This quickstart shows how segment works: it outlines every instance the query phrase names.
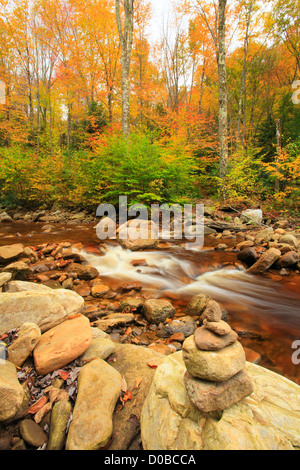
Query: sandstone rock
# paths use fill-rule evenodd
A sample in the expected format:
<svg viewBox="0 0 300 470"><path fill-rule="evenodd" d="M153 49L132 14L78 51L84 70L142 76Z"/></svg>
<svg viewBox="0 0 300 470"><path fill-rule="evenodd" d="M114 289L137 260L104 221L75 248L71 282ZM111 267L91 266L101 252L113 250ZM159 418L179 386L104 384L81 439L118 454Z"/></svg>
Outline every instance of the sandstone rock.
<svg viewBox="0 0 300 470"><path fill-rule="evenodd" d="M219 322L222 318L222 311L221 307L218 303L213 300L210 300L207 304L204 312L202 318L207 320L209 322Z"/></svg>
<svg viewBox="0 0 300 470"><path fill-rule="evenodd" d="M95 359L90 363L85 365L81 370L78 379L78 393L75 406L73 412L73 417L68 434L66 448L68 450L99 450L107 444L112 434L113 426L112 416L117 401L120 395L122 384L122 378L120 374L103 360L99 359Z"/></svg>
<svg viewBox="0 0 300 470"><path fill-rule="evenodd" d="M245 353L241 344L237 341L233 344L223 349L216 351L202 351L197 348L193 335L189 338L187 338L183 344L183 356L188 372L194 377L200 378L204 380L220 382L225 381L234 376L244 368L245 364Z"/></svg>
<svg viewBox="0 0 300 470"><path fill-rule="evenodd" d="M127 450L134 438L139 437L139 424L142 407L149 390L155 371L155 370L147 364L154 364L159 365L164 361L165 356L148 348L137 346L130 344L122 344L116 343L116 351L114 355L115 359L111 364L125 379L127 384L128 390L132 392L132 400L128 400L125 407L118 413L114 413L113 420L114 430L113 432L114 438L108 449L109 451L116 450Z"/></svg>
<svg viewBox="0 0 300 470"><path fill-rule="evenodd" d="M203 324L205 327L205 328L214 333L220 336L222 336L230 334L232 331L232 330L229 324L221 320L217 322L209 322L206 320L204 320Z"/></svg>
<svg viewBox="0 0 300 470"><path fill-rule="evenodd" d="M295 266L300 259L300 258L297 252L291 251L278 258L280 259L276 262L276 267L281 268L287 268Z"/></svg>
<svg viewBox="0 0 300 470"><path fill-rule="evenodd" d="M25 263L21 261L17 261L17 262L12 263L7 266L3 269L3 272L7 272L12 274L12 279L16 280L20 280L23 281L30 278L32 274L32 271L30 267Z"/></svg>
<svg viewBox="0 0 300 470"><path fill-rule="evenodd" d="M74 263L73 263L68 266L68 272L76 274L77 278L81 280L86 280L86 281L94 279L98 277L99 273L97 269L91 266L84 266L80 264Z"/></svg>
<svg viewBox="0 0 300 470"><path fill-rule="evenodd" d="M210 413L216 411L221 411L231 407L253 393L253 385L247 373L243 370L228 380L223 382L212 382L206 381L192 377L188 372L185 373L184 378L184 382L189 398L196 409L204 413Z"/></svg>
<svg viewBox="0 0 300 470"><path fill-rule="evenodd" d="M238 334L233 331L225 335L220 336L211 331L204 326L197 329L194 334L194 340L196 345L198 349L205 351L218 351L236 342L238 338Z"/></svg>
<svg viewBox="0 0 300 470"><path fill-rule="evenodd" d="M92 287L91 292L92 296L98 298L98 297L102 297L104 295L108 292L109 292L110 288L106 285L102 284L97 284Z"/></svg>
<svg viewBox="0 0 300 470"><path fill-rule="evenodd" d="M94 325L101 329L101 330L106 331L110 328L120 326L124 326L134 321L134 315L132 314L123 314L119 313L121 314L111 314L104 317L100 320L94 322Z"/></svg>
<svg viewBox="0 0 300 470"><path fill-rule="evenodd" d="M250 247L252 248L246 248L239 252L237 256L238 260L239 260L245 263L249 266L252 266L256 261L258 257L257 253L255 249L256 248Z"/></svg>
<svg viewBox="0 0 300 470"><path fill-rule="evenodd" d="M192 317L188 316L186 316L179 319L174 320L167 324L163 326L163 328L159 331L158 336L161 337L169 337L175 334L182 333L185 337L189 337L190 336L194 333L197 328L196 322L194 321Z"/></svg>
<svg viewBox="0 0 300 470"><path fill-rule="evenodd" d="M248 273L255 274L261 274L265 272L279 259L281 255L280 251L274 248L270 248L270 249L266 251L252 267L247 270Z"/></svg>
<svg viewBox="0 0 300 470"><path fill-rule="evenodd" d="M6 212L2 212L0 215L0 222L3 223L9 223L13 221L13 220Z"/></svg>
<svg viewBox="0 0 300 470"><path fill-rule="evenodd" d="M288 244L296 248L299 246L299 242L295 236L291 234L286 234L282 236L281 236L279 240L279 243Z"/></svg>
<svg viewBox="0 0 300 470"><path fill-rule="evenodd" d="M10 281L12 277L11 273L0 273L0 288L5 284Z"/></svg>
<svg viewBox="0 0 300 470"><path fill-rule="evenodd" d="M106 360L110 355L114 353L116 348L114 343L109 338L97 338L93 339L90 345L84 353L80 358L80 363L83 364L90 362L94 359L99 359Z"/></svg>
<svg viewBox="0 0 300 470"><path fill-rule="evenodd" d="M0 264L5 264L9 263L23 255L24 250L24 246L21 244L13 244L15 245L4 246L0 247Z"/></svg>
<svg viewBox="0 0 300 470"><path fill-rule="evenodd" d="M152 323L157 325L165 322L167 318L173 318L176 312L175 308L174 308L170 302L164 300L158 299L149 299L144 303L143 310L145 317L149 323Z"/></svg>
<svg viewBox="0 0 300 470"><path fill-rule="evenodd" d="M195 409L189 399L183 381L186 370L181 353L176 353L165 358L164 363L158 367L155 373L150 390L144 404L141 417L141 431L144 450L176 451L181 450L193 451L206 450L292 450L300 448L300 418L299 403L300 387L285 378L254 364L246 363L246 370L249 375L254 387L254 391L251 395L232 407L224 411L218 418L213 414L204 414Z"/></svg>
<svg viewBox="0 0 300 470"><path fill-rule="evenodd" d="M74 292L65 290L53 290L45 292L28 292L4 293L0 295L0 334L4 333L20 326L26 322L36 323L40 328L42 332L46 331L61 323L69 317L77 314L82 311L84 304L84 300Z"/></svg>
<svg viewBox="0 0 300 470"><path fill-rule="evenodd" d="M121 301L119 306L118 309L119 312L127 311L140 312L144 304L144 300L143 299L133 298L132 296Z"/></svg>
<svg viewBox="0 0 300 470"><path fill-rule="evenodd" d="M159 241L158 236L158 228L155 223L151 221L143 220L131 220L119 227L118 232L119 243L125 248L134 251L153 248L157 245Z"/></svg>
<svg viewBox="0 0 300 470"><path fill-rule="evenodd" d="M81 315L78 317L68 320L46 332L41 336L40 340L33 353L36 371L41 375L45 375L58 369L63 367L84 353L91 343L92 341L92 332L89 321L85 316Z"/></svg>
<svg viewBox="0 0 300 470"><path fill-rule="evenodd" d="M34 349L39 341L41 336L41 332L39 326L33 323L25 322L21 327L18 333L18 337L8 348L8 360L17 366L20 367L31 353Z"/></svg>
<svg viewBox="0 0 300 470"><path fill-rule="evenodd" d="M201 316L204 311L206 308L208 303L211 299L210 297L202 294L200 294L193 297L192 298L188 305L187 309L187 313L192 316Z"/></svg>
<svg viewBox="0 0 300 470"><path fill-rule="evenodd" d="M18 380L17 375L16 368L10 361L0 360L0 421L6 421L10 419L15 416L22 404L24 399L24 390Z"/></svg>
<svg viewBox="0 0 300 470"><path fill-rule="evenodd" d="M54 404L51 413L51 417L49 433L49 437L47 446L47 450L63 450L64 448L67 436L66 432L68 423L72 410L72 406L70 402L64 401L59 401Z"/></svg>
<svg viewBox="0 0 300 470"><path fill-rule="evenodd" d="M40 426L34 422L35 421L28 419L26 419L21 422L20 429L20 434L24 441L30 445L30 446L38 448L44 445L47 441L47 436Z"/></svg>
<svg viewBox="0 0 300 470"><path fill-rule="evenodd" d="M241 215L240 219L242 223L249 223L253 222L259 224L259 225L262 224L263 220L263 213L261 209L256 210L248 209L250 210L243 211Z"/></svg>
<svg viewBox="0 0 300 470"><path fill-rule="evenodd" d="M4 289L6 293L28 292L53 292L53 291L50 287L44 286L44 285L26 281L19 281L13 280L15 281L10 281L5 287Z"/></svg>

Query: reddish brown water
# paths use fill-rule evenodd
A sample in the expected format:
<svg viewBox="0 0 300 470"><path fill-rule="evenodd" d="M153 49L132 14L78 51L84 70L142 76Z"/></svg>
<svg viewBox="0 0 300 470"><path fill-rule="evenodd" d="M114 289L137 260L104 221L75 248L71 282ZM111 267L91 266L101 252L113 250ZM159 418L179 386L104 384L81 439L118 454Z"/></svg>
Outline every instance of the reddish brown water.
<svg viewBox="0 0 300 470"><path fill-rule="evenodd" d="M199 293L207 293L224 305L228 312L230 324L239 332L242 344L260 353L262 357L261 365L284 375L300 384L300 365L293 364L292 359L293 350L292 345L295 340L300 340L300 275L279 276L272 272L265 276L251 276L236 269L237 254L233 251L215 251L214 246L220 242L208 238L205 242L205 247L200 251L191 251L182 246L174 244L168 248L147 253L130 253L115 244L109 244L103 256L91 254L93 248L99 247L99 241L91 225L76 226L63 224L56 225L56 233L41 233L41 224L16 222L12 224L1 224L0 245L22 243L26 246L52 242L68 241L74 244L82 243L88 263L97 267L106 284L115 287L123 280L140 280L144 287L143 292L158 297L170 298L179 311L184 311L191 297ZM147 258L149 267L132 268L131 260Z"/></svg>

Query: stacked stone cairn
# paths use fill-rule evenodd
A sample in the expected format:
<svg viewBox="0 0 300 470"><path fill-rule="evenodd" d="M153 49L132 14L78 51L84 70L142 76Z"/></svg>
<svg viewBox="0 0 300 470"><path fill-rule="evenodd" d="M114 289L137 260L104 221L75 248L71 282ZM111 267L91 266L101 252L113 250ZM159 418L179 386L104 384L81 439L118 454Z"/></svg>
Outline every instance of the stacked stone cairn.
<svg viewBox="0 0 300 470"><path fill-rule="evenodd" d="M194 335L187 338L183 345L183 357L187 370L184 377L184 383L191 402L195 408L204 413L209 413L223 411L231 407L253 393L253 386L250 378L245 370L246 359L244 350L238 339L237 333L233 331L228 323L222 321L222 309L217 302L210 300L202 316L203 325L195 331Z"/></svg>

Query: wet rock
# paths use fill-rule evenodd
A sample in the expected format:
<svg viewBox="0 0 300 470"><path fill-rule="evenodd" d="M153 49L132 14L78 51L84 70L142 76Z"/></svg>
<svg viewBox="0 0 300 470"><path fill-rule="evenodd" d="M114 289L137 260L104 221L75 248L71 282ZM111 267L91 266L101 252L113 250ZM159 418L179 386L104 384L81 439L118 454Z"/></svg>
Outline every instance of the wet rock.
<svg viewBox="0 0 300 470"><path fill-rule="evenodd" d="M84 353L91 343L92 341L92 332L89 321L85 316L81 315L64 322L48 331L41 336L40 340L33 353L36 371L41 375L45 375L56 370L63 367Z"/></svg>
<svg viewBox="0 0 300 470"><path fill-rule="evenodd" d="M91 290L91 295L96 298L100 298L104 296L107 292L108 293L110 289L109 286L108 286L104 284L100 283L95 285L94 285Z"/></svg>
<svg viewBox="0 0 300 470"><path fill-rule="evenodd" d="M6 421L14 417L21 406L23 402L24 398L24 390L18 380L16 368L10 361L0 360L0 421Z"/></svg>
<svg viewBox="0 0 300 470"><path fill-rule="evenodd" d="M21 422L19 430L21 436L26 443L33 447L38 448L43 446L47 441L47 436L40 426L33 421L29 419L26 419Z"/></svg>
<svg viewBox="0 0 300 470"><path fill-rule="evenodd" d="M21 244L13 244L15 245L4 246L0 247L0 264L6 264L11 262L17 259L23 255L24 251L24 246Z"/></svg>
<svg viewBox="0 0 300 470"><path fill-rule="evenodd" d="M9 223L13 222L13 221L12 217L7 214L6 212L2 212L0 215L0 223Z"/></svg>
<svg viewBox="0 0 300 470"><path fill-rule="evenodd" d="M210 297L203 294L200 294L193 297L192 298L188 305L187 309L187 313L191 316L201 316L205 310L207 306L208 302L212 299Z"/></svg>
<svg viewBox="0 0 300 470"><path fill-rule="evenodd" d="M63 450L64 448L67 436L67 427L70 417L72 410L72 406L70 402L64 401L58 401L53 407L51 413L51 417L49 434L49 438L47 446L47 450Z"/></svg>
<svg viewBox="0 0 300 470"><path fill-rule="evenodd" d="M244 368L245 364L245 353L241 344L237 341L233 344L223 349L216 351L205 351L199 350L195 342L194 336L192 336L183 342L183 356L188 372L194 377L200 378L204 380L219 382L225 381L234 376Z"/></svg>
<svg viewBox="0 0 300 470"><path fill-rule="evenodd" d="M84 306L84 300L78 295L71 291L60 289L60 290L40 292L32 292L2 293L0 297L0 334L4 333L20 326L26 322L36 323L40 328L42 333L61 323L69 317L81 313Z"/></svg>
<svg viewBox="0 0 300 470"><path fill-rule="evenodd" d="M20 367L25 361L32 352L40 340L41 334L40 328L35 323L25 322L21 327L18 333L18 338L7 348L8 354L8 360L17 366Z"/></svg>
<svg viewBox="0 0 300 470"><path fill-rule="evenodd" d="M111 437L113 429L113 412L121 391L122 383L122 378L119 373L103 360L97 359L82 367L78 379L78 393L73 413L73 417L68 434L66 448L68 450L98 450L104 447L109 441Z"/></svg>
<svg viewBox="0 0 300 470"><path fill-rule="evenodd" d="M119 242L124 248L132 251L136 251L153 248L158 244L158 228L154 222L150 221L144 220L132 220L124 224L119 228L118 233ZM140 236L140 238L136 237Z"/></svg>
<svg viewBox="0 0 300 470"><path fill-rule="evenodd" d="M62 287L63 289L72 290L73 290L74 286L73 281L71 278L69 278L64 281L63 280Z"/></svg>
<svg viewBox="0 0 300 470"><path fill-rule="evenodd" d="M91 266L83 266L79 264L75 263L73 263L68 266L68 272L76 274L76 275L78 279L88 281L94 279L99 276L99 273L97 269Z"/></svg>
<svg viewBox="0 0 300 470"><path fill-rule="evenodd" d="M140 312L142 309L144 304L144 300L131 297L128 298L124 299L120 302L120 304L117 311L121 312L125 311Z"/></svg>
<svg viewBox="0 0 300 470"><path fill-rule="evenodd" d="M276 267L280 268L279 269L283 268L287 268L295 266L300 260L300 258L298 253L293 251L290 251L279 258L279 259L276 263Z"/></svg>
<svg viewBox="0 0 300 470"><path fill-rule="evenodd" d="M170 319L174 317L176 310L170 302L164 300L156 299L149 299L144 303L143 310L145 317L149 323L152 323L158 325L165 322L168 318Z"/></svg>
<svg viewBox="0 0 300 470"><path fill-rule="evenodd" d="M280 251L274 248L270 248L272 249L267 250L252 267L247 270L248 273L255 274L261 274L265 272L279 259L281 255Z"/></svg>
<svg viewBox="0 0 300 470"><path fill-rule="evenodd" d="M250 248L246 248L239 252L237 256L238 260L239 260L245 263L246 265L251 266L257 261L258 256L256 251L255 248L251 247Z"/></svg>
<svg viewBox="0 0 300 470"><path fill-rule="evenodd" d="M229 324L221 320L217 322L209 322L206 320L204 320L204 327L210 331L220 336L223 336L231 333L233 331L232 330Z"/></svg>
<svg viewBox="0 0 300 470"><path fill-rule="evenodd" d="M130 291L132 290L136 291L140 291L142 288L142 283L140 282L124 282L126 283L122 283L118 288L118 292L119 290L121 293L125 293Z"/></svg>
<svg viewBox="0 0 300 470"><path fill-rule="evenodd" d="M179 319L174 320L167 324L163 326L163 328L158 332L158 336L166 338L171 336L175 334L181 333L185 336L183 337L188 337L192 335L196 331L197 327L196 323L191 316L186 316Z"/></svg>

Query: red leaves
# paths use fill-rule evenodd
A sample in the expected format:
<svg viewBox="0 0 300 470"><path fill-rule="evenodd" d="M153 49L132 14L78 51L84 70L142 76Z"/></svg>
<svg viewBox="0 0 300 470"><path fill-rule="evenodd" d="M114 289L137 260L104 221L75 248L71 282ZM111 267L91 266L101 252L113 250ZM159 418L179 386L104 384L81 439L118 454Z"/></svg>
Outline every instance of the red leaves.
<svg viewBox="0 0 300 470"><path fill-rule="evenodd" d="M48 398L44 395L32 405L30 407L28 410L28 414L35 414L42 409L47 402L48 400Z"/></svg>

